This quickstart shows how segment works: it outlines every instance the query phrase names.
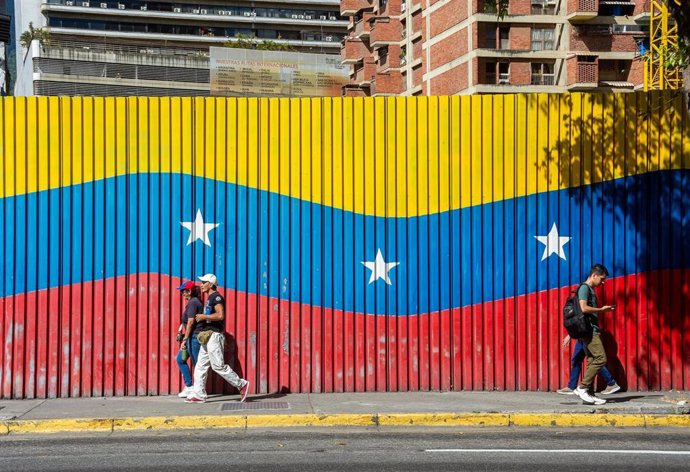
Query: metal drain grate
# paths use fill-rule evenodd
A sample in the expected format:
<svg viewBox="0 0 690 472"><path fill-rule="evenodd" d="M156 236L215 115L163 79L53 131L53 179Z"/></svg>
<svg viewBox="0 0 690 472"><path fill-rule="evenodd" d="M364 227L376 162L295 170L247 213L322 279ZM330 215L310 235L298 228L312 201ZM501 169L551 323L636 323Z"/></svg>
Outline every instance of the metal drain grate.
<svg viewBox="0 0 690 472"><path fill-rule="evenodd" d="M280 402L247 402L243 403L237 402L233 402L223 403L221 407L221 411L232 411L255 410L279 410L290 409L289 402L278 401Z"/></svg>

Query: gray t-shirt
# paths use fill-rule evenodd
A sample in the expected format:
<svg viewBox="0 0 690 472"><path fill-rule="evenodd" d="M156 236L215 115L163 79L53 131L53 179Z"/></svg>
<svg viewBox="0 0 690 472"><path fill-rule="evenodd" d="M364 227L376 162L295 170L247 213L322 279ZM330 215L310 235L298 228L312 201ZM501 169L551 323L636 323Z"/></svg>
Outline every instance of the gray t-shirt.
<svg viewBox="0 0 690 472"><path fill-rule="evenodd" d="M596 294L594 290L590 286L584 283L579 287L577 294L579 300L585 300L588 306L598 308ZM593 330L593 334L599 334L600 332L599 325L598 320L599 322L598 314L592 313L588 313Z"/></svg>

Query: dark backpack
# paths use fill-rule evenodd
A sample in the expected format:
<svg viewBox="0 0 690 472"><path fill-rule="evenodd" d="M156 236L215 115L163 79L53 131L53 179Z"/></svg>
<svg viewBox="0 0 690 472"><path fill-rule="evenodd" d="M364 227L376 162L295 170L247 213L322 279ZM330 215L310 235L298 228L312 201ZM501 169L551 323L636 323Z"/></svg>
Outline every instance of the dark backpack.
<svg viewBox="0 0 690 472"><path fill-rule="evenodd" d="M592 327L588 316L582 312L577 294L580 287L585 284L580 284L576 290L572 291L570 296L566 300L563 310L564 319L563 320L564 326L569 335L573 339L581 339L592 335Z"/></svg>

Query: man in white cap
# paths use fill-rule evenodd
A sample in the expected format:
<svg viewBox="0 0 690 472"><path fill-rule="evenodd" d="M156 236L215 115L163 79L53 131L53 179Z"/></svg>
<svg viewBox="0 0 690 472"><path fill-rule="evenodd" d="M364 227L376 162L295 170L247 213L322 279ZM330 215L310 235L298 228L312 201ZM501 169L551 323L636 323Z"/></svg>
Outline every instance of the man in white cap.
<svg viewBox="0 0 690 472"><path fill-rule="evenodd" d="M201 288L202 292L208 296L204 309L204 313L196 315L196 322L203 326L201 335L211 333L205 343L200 338L201 346L194 372L194 384L191 392L186 399L186 403L202 403L206 401L207 396L205 388L209 366L231 385L239 389L240 393L240 403L245 401L249 388L249 382L239 377L224 361L224 337L225 300L217 291L217 277L213 274L206 274L198 278L202 281Z"/></svg>

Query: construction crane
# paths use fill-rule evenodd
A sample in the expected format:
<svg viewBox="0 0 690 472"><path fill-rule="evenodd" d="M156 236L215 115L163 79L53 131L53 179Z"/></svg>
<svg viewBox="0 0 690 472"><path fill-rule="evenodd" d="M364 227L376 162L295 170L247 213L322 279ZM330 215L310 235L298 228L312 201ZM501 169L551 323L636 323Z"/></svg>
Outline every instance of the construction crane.
<svg viewBox="0 0 690 472"><path fill-rule="evenodd" d="M648 57L644 71L644 91L653 90L677 89L682 86L682 74L680 69L668 66L669 52L678 48L678 27L674 21L669 21L670 17L669 10L664 0L650 0L650 45L648 53ZM680 5L682 0L667 0Z"/></svg>

